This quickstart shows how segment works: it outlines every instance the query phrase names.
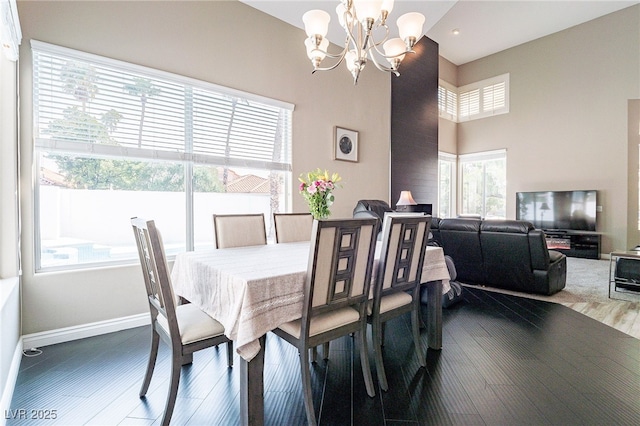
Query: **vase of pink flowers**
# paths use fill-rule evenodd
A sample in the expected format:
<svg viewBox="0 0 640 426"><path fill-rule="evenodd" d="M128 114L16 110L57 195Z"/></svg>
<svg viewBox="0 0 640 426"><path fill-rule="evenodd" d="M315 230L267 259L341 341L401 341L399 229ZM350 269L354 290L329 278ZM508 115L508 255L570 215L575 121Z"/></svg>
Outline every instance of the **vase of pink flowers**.
<svg viewBox="0 0 640 426"><path fill-rule="evenodd" d="M341 177L336 173L329 175L328 171L323 171L319 168L314 171L305 174L301 174L299 178L300 182L299 191L307 202L310 212L315 219L326 219L331 215L330 208L334 200L334 196L332 192L336 187L336 183L340 181Z"/></svg>

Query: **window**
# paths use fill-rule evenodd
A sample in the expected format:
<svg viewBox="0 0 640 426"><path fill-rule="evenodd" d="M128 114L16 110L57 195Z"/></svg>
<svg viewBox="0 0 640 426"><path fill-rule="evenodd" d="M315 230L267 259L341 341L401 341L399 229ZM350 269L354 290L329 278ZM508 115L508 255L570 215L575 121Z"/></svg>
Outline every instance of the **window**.
<svg viewBox="0 0 640 426"><path fill-rule="evenodd" d="M499 76L478 82L458 88L458 117L459 121L465 121L473 119L477 119L499 114L504 114L509 112L509 74L504 74Z"/></svg>
<svg viewBox="0 0 640 426"><path fill-rule="evenodd" d="M453 86L443 80L439 80L438 94L439 116L455 122L457 121L458 99L457 89Z"/></svg>
<svg viewBox="0 0 640 426"><path fill-rule="evenodd" d="M439 155L439 198L437 215L441 218L454 217L456 213L456 208L455 204L456 196L456 155L440 152Z"/></svg>
<svg viewBox="0 0 640 426"><path fill-rule="evenodd" d="M485 218L506 218L506 149L481 153L463 155L459 156L460 164L460 175L461 201L460 209L462 214L477 214Z"/></svg>
<svg viewBox="0 0 640 426"><path fill-rule="evenodd" d="M168 73L33 41L34 136L38 176L36 186L36 270L85 267L137 259L137 254L129 219L134 216L154 219L162 231L167 254L213 245L212 213L263 212L270 224L271 212L290 210L292 105Z"/></svg>

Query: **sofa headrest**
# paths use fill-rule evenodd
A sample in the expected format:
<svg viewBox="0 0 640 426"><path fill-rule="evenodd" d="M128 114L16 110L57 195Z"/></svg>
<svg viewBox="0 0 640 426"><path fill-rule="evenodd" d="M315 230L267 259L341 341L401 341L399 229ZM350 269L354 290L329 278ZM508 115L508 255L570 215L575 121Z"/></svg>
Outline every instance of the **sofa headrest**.
<svg viewBox="0 0 640 426"><path fill-rule="evenodd" d="M457 231L478 232L480 231L480 225L482 221L478 219L454 218L445 218L440 221L439 226L439 230L453 230Z"/></svg>
<svg viewBox="0 0 640 426"><path fill-rule="evenodd" d="M514 233L528 234L530 230L536 229L530 222L518 220L486 220L482 222L481 228L481 232L491 232Z"/></svg>
<svg viewBox="0 0 640 426"><path fill-rule="evenodd" d="M371 212L377 215L381 221L384 217L384 213L393 211L387 202L380 200L359 200L356 205L353 211L354 216L357 212L367 211Z"/></svg>
<svg viewBox="0 0 640 426"><path fill-rule="evenodd" d="M437 217L432 216L431 225L431 229L439 229L439 226L441 219Z"/></svg>

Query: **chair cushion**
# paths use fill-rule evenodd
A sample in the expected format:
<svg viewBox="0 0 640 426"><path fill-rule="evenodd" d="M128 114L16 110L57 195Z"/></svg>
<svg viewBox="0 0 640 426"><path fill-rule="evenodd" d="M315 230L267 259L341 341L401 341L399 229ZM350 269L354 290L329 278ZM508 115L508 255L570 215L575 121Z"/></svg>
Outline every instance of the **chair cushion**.
<svg viewBox="0 0 640 426"><path fill-rule="evenodd" d="M344 308L322 314L316 315L311 319L309 334L311 336L317 335L344 325L350 324L359 321L359 314L357 310L351 307L346 307ZM283 324L279 326L281 330L299 339L301 332L301 319L297 319Z"/></svg>
<svg viewBox="0 0 640 426"><path fill-rule="evenodd" d="M190 303L176 306L176 312L182 344L187 344L213 337L219 336L224 333L224 328L219 322L212 318L196 306ZM169 328L167 319L160 314L157 319L158 324L169 334Z"/></svg>
<svg viewBox="0 0 640 426"><path fill-rule="evenodd" d="M406 305L411 304L412 300L412 296L404 291L400 291L381 298L380 305L380 313L384 313L400 307ZM367 314L372 316L373 308L373 302L374 301L370 300L367 305Z"/></svg>

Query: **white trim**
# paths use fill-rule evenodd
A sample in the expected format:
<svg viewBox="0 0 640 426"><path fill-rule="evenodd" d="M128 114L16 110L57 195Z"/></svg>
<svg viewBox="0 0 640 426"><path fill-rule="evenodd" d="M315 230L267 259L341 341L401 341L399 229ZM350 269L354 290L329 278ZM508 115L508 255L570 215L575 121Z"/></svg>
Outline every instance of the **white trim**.
<svg viewBox="0 0 640 426"><path fill-rule="evenodd" d="M237 158L227 158L218 156L196 153L179 152L111 145L69 141L41 138L35 138L35 146L44 150L68 153L74 155L81 155L86 152L92 158L101 157L106 158L115 157L119 159L141 159L158 161L191 162L198 164L226 165L231 167L252 168L267 170L276 170L290 172L292 168L290 163L283 163Z"/></svg>
<svg viewBox="0 0 640 426"><path fill-rule="evenodd" d="M497 150L485 151L481 152L465 154L460 154L458 157L460 162L477 161L481 161L497 159L502 159L506 157L507 149L499 149Z"/></svg>
<svg viewBox="0 0 640 426"><path fill-rule="evenodd" d="M19 46L22 40L22 35L17 8L17 0L4 0L0 2L0 35L1 47L4 52L6 58L14 62L18 60L19 56Z"/></svg>
<svg viewBox="0 0 640 426"><path fill-rule="evenodd" d="M91 323L68 327L25 335L22 337L23 347L28 348L36 348L75 340L142 326L150 324L150 313L145 313Z"/></svg>
<svg viewBox="0 0 640 426"><path fill-rule="evenodd" d="M442 151L438 151L438 155L439 159L443 159L442 160L455 162L457 159L457 155L455 154L450 153Z"/></svg>
<svg viewBox="0 0 640 426"><path fill-rule="evenodd" d="M0 402L0 412L4 414L0 418L0 426L4 426L6 423L6 416L4 415L10 408L11 403L16 384L23 352L23 344L22 339L19 339L15 348L10 368Z"/></svg>

